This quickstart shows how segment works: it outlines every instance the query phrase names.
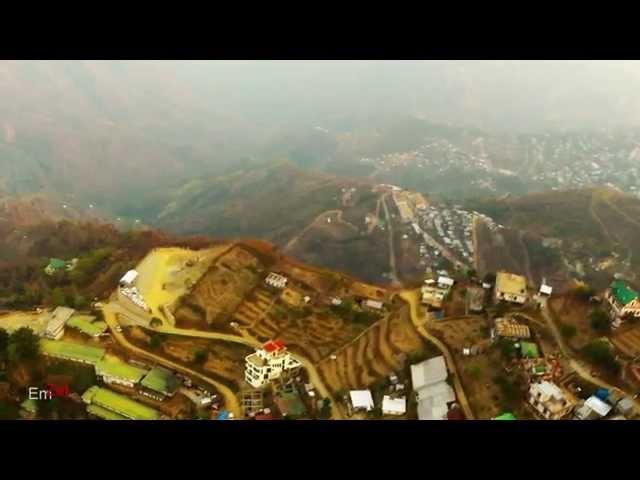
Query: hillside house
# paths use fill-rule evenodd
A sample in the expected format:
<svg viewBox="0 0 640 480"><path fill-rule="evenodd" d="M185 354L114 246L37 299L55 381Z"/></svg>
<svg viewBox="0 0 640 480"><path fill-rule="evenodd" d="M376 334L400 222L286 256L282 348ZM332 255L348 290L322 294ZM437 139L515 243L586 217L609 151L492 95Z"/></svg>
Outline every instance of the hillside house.
<svg viewBox="0 0 640 480"><path fill-rule="evenodd" d="M255 388L261 388L280 377L283 372L288 371L294 371L302 366L287 350L284 344L281 340L270 340L257 349L255 353L248 355L245 359L245 381Z"/></svg>
<svg viewBox="0 0 640 480"><path fill-rule="evenodd" d="M45 268L44 271L47 275L51 276L59 272L66 271L72 271L76 267L78 260L77 258L67 261L56 258L51 258L48 264Z"/></svg>
<svg viewBox="0 0 640 480"><path fill-rule="evenodd" d="M524 304L527 299L527 283L525 277L507 272L498 272L496 276L495 293L495 299L497 302L501 301L505 301L518 304Z"/></svg>
<svg viewBox="0 0 640 480"><path fill-rule="evenodd" d="M615 327L619 326L626 317L640 317L640 300L636 291L632 289L621 280L614 280L604 295L608 305L610 317Z"/></svg>
<svg viewBox="0 0 640 480"><path fill-rule="evenodd" d="M551 382L545 381L538 383L532 383L529 392L529 402L534 408L544 419L551 420L557 420L567 416L572 412L577 403L576 398L568 391Z"/></svg>

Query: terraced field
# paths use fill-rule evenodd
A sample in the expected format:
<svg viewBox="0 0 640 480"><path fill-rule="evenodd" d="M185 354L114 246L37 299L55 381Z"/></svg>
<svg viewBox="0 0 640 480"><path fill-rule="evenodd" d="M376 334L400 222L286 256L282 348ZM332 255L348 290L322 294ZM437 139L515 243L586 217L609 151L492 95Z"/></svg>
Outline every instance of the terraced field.
<svg viewBox="0 0 640 480"><path fill-rule="evenodd" d="M415 329L410 319L408 309L404 308L395 312L366 330L356 339L336 352L336 359L326 358L319 363L318 369L328 388L334 393L347 389L364 388L392 373L400 370L405 366L404 361L406 354L422 354L427 348L419 333Z"/></svg>
<svg viewBox="0 0 640 480"><path fill-rule="evenodd" d="M258 274L262 267L257 258L242 248L235 247L220 258L199 281L188 295L182 298L174 314L176 318L177 325L188 328L199 327L226 327L231 319L233 314L243 301L244 297L255 287L258 281Z"/></svg>

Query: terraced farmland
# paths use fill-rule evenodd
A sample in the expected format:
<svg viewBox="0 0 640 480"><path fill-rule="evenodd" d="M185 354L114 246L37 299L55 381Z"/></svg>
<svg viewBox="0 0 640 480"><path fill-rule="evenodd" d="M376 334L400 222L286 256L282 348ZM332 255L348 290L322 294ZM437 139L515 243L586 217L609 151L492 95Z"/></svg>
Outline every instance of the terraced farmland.
<svg viewBox="0 0 640 480"><path fill-rule="evenodd" d="M420 335L413 326L407 308L403 308L375 324L364 332L356 339L336 352L336 359L327 358L321 361L318 366L318 370L333 393L346 389L354 389L367 387L384 377L403 368L406 354L424 353L426 346Z"/></svg>
<svg viewBox="0 0 640 480"><path fill-rule="evenodd" d="M217 261L199 281L188 295L182 298L175 312L177 325L187 328L222 327L227 326L233 314L243 301L244 297L257 285L259 272L262 267L257 258L240 247L235 247Z"/></svg>

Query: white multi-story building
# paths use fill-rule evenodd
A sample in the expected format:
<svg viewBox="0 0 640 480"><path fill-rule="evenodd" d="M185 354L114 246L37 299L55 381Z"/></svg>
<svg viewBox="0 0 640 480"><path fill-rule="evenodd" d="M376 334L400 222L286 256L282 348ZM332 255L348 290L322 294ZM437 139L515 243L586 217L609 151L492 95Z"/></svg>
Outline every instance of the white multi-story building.
<svg viewBox="0 0 640 480"><path fill-rule="evenodd" d="M265 279L265 283L275 288L282 289L286 287L288 283L288 279L284 276L273 272L270 272Z"/></svg>
<svg viewBox="0 0 640 480"><path fill-rule="evenodd" d="M301 365L287 350L284 344L281 340L270 340L264 344L252 354L246 357L245 379L249 384L255 388L261 388L280 376L285 371L291 371L299 368Z"/></svg>
<svg viewBox="0 0 640 480"><path fill-rule="evenodd" d="M570 414L573 410L577 402L574 396L568 391L551 382L543 381L544 382L531 384L529 392L529 402L542 417L548 420L555 420L560 419Z"/></svg>

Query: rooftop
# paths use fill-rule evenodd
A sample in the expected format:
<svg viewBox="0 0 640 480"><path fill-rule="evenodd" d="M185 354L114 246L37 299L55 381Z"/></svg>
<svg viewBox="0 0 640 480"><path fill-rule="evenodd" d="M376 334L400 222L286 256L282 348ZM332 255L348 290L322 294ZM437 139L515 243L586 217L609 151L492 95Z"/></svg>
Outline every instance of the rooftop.
<svg viewBox="0 0 640 480"><path fill-rule="evenodd" d="M127 418L112 411L97 405L87 405L87 412L96 416L104 420L127 420Z"/></svg>
<svg viewBox="0 0 640 480"><path fill-rule="evenodd" d="M610 286L611 292L616 301L623 305L626 305L638 297L638 293L629 287L621 280L615 280Z"/></svg>
<svg viewBox="0 0 640 480"><path fill-rule="evenodd" d="M162 367L155 367L143 378L141 385L151 390L167 395L174 393L179 387L179 381L172 372Z"/></svg>
<svg viewBox="0 0 640 480"><path fill-rule="evenodd" d="M522 276L505 272L498 272L496 276L496 288L497 290L506 294L518 295L522 295L526 293L526 279Z"/></svg>
<svg viewBox="0 0 640 480"><path fill-rule="evenodd" d="M44 339L40 339L40 346L42 353L52 356L65 359L74 360L90 363L94 365L104 357L105 350L101 348L63 341L55 341Z"/></svg>
<svg viewBox="0 0 640 480"><path fill-rule="evenodd" d="M93 386L83 394L82 398L85 403L92 404L102 407L118 414L130 420L156 420L160 418L160 414L156 410L135 401L125 396L104 388Z"/></svg>
<svg viewBox="0 0 640 480"><path fill-rule="evenodd" d="M522 356L526 358L539 358L539 353L538 348L536 344L532 342L528 342L522 341L520 343Z"/></svg>
<svg viewBox="0 0 640 480"><path fill-rule="evenodd" d="M374 404L372 395L369 390L351 390L350 395L351 403L354 409L364 408L368 411L374 408Z"/></svg>
<svg viewBox="0 0 640 480"><path fill-rule="evenodd" d="M110 359L104 358L97 363L95 368L97 375L104 375L127 380L137 384L147 372L146 370L132 366L118 359Z"/></svg>
<svg viewBox="0 0 640 480"><path fill-rule="evenodd" d="M276 352L284 349L285 347L284 342L281 340L270 340L263 344L262 348L269 353Z"/></svg>
<svg viewBox="0 0 640 480"><path fill-rule="evenodd" d="M445 361L443 356L439 356L424 361L418 364L411 365L411 377L414 390L418 390L426 386L442 381L446 380L448 373Z"/></svg>
<svg viewBox="0 0 640 480"><path fill-rule="evenodd" d="M93 337L101 334L105 332L108 327L106 323L102 321L94 321L95 317L87 315L74 315L67 323L68 326L75 328L88 335Z"/></svg>
<svg viewBox="0 0 640 480"><path fill-rule="evenodd" d="M67 262L61 259L55 258L51 258L49 262L48 267L49 267L55 270L59 270L65 268L67 263Z"/></svg>
<svg viewBox="0 0 640 480"><path fill-rule="evenodd" d="M606 416L611 410L613 407L607 403L595 396L591 396L585 401L585 405L602 417Z"/></svg>

